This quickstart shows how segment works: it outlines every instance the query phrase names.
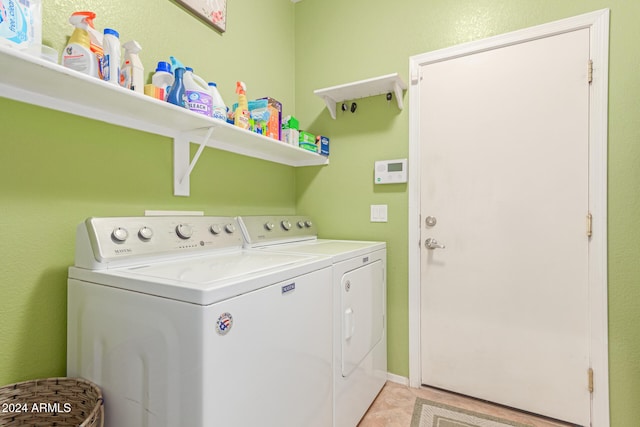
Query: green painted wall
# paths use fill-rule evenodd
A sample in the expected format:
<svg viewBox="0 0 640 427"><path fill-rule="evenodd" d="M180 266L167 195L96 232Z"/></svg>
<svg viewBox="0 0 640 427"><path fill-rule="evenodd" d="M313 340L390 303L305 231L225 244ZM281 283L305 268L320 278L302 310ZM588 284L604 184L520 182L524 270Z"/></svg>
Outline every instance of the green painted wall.
<svg viewBox="0 0 640 427"><path fill-rule="evenodd" d="M372 184L372 169L374 160L400 158L408 156L408 110L400 111L381 96L359 100L356 114L338 112L338 120L332 120L320 99L313 95L313 90L399 71L408 83L408 60L411 56L604 8L611 9L610 54L608 199L609 255L609 330L611 405L612 427L636 426L640 417L640 303L640 229L636 226L640 213L640 122L637 117L640 106L640 51L637 47L640 37L637 19L640 14L640 3L623 0L567 0L560 2L549 0L400 0L393 2L378 0L305 0L296 6L296 111L302 127L310 131L325 134L331 138L331 164L323 168L304 168L296 171L297 211L317 215L317 222L328 237L379 239L388 241L388 288L389 368L392 373L408 377L407 188L403 185L377 187ZM388 204L390 221L385 224L369 223L370 204ZM408 107L408 97L405 93L404 106Z"/></svg>
<svg viewBox="0 0 640 427"><path fill-rule="evenodd" d="M0 228L4 230L0 248L0 385L33 378L66 375L66 268L73 263L75 226L89 216L143 215L145 209L171 209L202 210L211 215L293 213L295 209L295 176L293 168L210 149L205 150L191 177L191 197L173 197L173 147L170 139L81 118L0 98L3 128L0 144ZM246 80L249 98L271 96L283 102L286 111L294 111L294 5L287 0L229 1L227 32L221 35L169 0L124 1L112 0L107 2L47 0L44 4L44 43L62 50L72 29L66 20L76 10L94 10L97 14L96 27L112 26L119 30L123 41L135 38L144 47L141 55L146 70L151 73L157 61L174 54L208 80L216 81L227 104L234 102L235 80Z"/></svg>
<svg viewBox="0 0 640 427"><path fill-rule="evenodd" d="M4 232L0 247L1 266L0 301L0 383L65 374L66 268L72 263L75 225L90 215L140 215L144 209L198 209L210 214L308 213L314 216L324 237L386 240L388 244L389 371L408 376L407 251L407 189L405 185L373 187L372 166L375 160L408 156L408 113L380 97L359 100L357 114L343 113L333 122L320 99L312 95L314 89L399 71L407 82L409 56L607 7L611 9L609 120L609 334L612 427L633 426L640 417L640 285L640 231L635 225L640 209L640 123L635 116L640 109L640 51L636 48L640 37L640 4L623 0L472 0L401 0L391 3L380 0L305 0L295 5L286 0L229 0L227 33L218 34L170 0L123 1L102 2L47 0L44 10L44 42L61 50L72 30L66 22L71 11L91 9L98 13L97 27L112 26L119 30L124 41L134 38L143 45L142 59L148 72L158 60L174 54L208 80L217 81L227 104L234 102L233 85L238 78L246 80L250 99L270 95L284 102L285 114L296 114L305 129L331 137L331 162L329 166L296 169L207 149L192 175L191 198L172 197L172 147L171 140L0 98L0 109L6 122L0 142L0 227ZM390 222L376 225L369 222L369 204L388 204Z"/></svg>

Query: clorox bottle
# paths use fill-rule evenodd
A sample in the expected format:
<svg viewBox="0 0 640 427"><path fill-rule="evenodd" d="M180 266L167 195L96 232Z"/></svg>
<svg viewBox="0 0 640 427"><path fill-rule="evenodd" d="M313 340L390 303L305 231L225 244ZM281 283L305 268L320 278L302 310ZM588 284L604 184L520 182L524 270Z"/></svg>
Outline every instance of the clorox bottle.
<svg viewBox="0 0 640 427"><path fill-rule="evenodd" d="M193 73L193 69L187 66L184 75L184 82L187 107L191 111L211 117L212 115L212 96L211 96L208 84L201 78Z"/></svg>

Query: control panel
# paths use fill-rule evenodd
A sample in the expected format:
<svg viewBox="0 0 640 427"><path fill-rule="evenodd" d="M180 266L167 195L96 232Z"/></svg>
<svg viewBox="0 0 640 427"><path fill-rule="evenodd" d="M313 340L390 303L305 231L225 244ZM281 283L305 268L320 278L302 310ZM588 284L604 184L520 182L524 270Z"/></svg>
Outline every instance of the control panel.
<svg viewBox="0 0 640 427"><path fill-rule="evenodd" d="M251 246L263 243L272 243L280 241L286 241L307 240L317 238L317 229L313 221L309 217L292 215L290 216L245 216L239 217L239 222L246 241Z"/></svg>
<svg viewBox="0 0 640 427"><path fill-rule="evenodd" d="M95 260L102 262L129 257L150 256L174 253L185 253L237 247L241 248L243 244L243 239L237 220L232 217L213 217L209 216L193 217L121 217L91 218L79 225L78 238L86 236L91 247ZM83 250L78 244L76 250Z"/></svg>

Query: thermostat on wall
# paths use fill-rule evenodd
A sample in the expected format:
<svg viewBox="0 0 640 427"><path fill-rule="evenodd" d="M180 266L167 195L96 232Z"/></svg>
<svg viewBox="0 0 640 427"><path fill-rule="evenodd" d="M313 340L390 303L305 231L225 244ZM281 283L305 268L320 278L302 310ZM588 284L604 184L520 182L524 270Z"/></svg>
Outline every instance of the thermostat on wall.
<svg viewBox="0 0 640 427"><path fill-rule="evenodd" d="M375 161L374 184L384 184L407 183L407 159L398 159L394 160Z"/></svg>

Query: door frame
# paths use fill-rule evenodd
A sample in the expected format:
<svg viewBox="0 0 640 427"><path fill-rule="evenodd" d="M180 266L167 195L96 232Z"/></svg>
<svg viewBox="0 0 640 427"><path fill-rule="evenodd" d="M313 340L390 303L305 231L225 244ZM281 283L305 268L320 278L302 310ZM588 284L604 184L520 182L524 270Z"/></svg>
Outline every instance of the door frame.
<svg viewBox="0 0 640 427"><path fill-rule="evenodd" d="M433 63L586 28L590 28L590 52L593 65L593 79L590 86L589 105L589 210L593 218L591 239L589 245L589 291L590 365L594 372L593 378L594 386L591 407L591 426L596 427L610 427L609 398L607 264L607 159L608 101L609 8L496 36L410 57L409 66L410 83L409 94L409 177L408 233L409 327L409 385L416 388L421 385L421 353L420 314L421 308L420 263L420 104L419 82L420 67Z"/></svg>

